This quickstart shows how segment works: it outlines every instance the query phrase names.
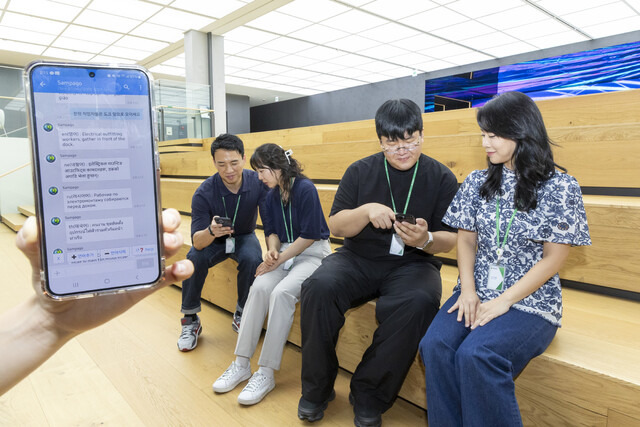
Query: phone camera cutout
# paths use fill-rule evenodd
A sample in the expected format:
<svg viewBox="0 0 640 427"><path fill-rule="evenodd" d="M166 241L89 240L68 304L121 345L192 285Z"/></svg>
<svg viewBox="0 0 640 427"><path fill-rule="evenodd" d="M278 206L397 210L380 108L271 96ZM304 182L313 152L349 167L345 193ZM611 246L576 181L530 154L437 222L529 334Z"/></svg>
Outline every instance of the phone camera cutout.
<svg viewBox="0 0 640 427"><path fill-rule="evenodd" d="M89 71L89 75L91 78L95 77L95 72L91 71L90 73Z"/></svg>

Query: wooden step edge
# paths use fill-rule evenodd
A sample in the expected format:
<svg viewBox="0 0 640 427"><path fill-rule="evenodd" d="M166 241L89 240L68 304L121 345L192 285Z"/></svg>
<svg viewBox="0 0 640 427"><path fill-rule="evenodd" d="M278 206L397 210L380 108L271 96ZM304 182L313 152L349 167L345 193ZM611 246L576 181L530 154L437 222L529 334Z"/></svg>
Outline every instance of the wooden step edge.
<svg viewBox="0 0 640 427"><path fill-rule="evenodd" d="M23 225L26 220L25 216L19 213L8 213L1 216L2 223L6 224L8 227L17 232L21 229Z"/></svg>
<svg viewBox="0 0 640 427"><path fill-rule="evenodd" d="M30 216L35 216L35 206L31 205L21 205L23 206L18 206L18 211L25 216L29 217Z"/></svg>

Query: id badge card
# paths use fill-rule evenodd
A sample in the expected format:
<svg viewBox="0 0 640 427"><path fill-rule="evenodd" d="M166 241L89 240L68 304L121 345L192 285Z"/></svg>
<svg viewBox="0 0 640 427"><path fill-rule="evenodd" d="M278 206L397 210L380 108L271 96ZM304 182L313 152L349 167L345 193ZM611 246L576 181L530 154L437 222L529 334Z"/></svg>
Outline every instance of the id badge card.
<svg viewBox="0 0 640 427"><path fill-rule="evenodd" d="M501 291L504 289L504 280L506 272L506 268L504 265L496 264L492 264L489 269L488 280L487 286L489 289Z"/></svg>
<svg viewBox="0 0 640 427"><path fill-rule="evenodd" d="M225 253L230 254L235 252L235 238L230 236L225 241Z"/></svg>
<svg viewBox="0 0 640 427"><path fill-rule="evenodd" d="M399 256L403 256L404 252L405 245L400 236L396 233L395 232L392 236L391 244L390 247L389 254Z"/></svg>
<svg viewBox="0 0 640 427"><path fill-rule="evenodd" d="M295 257L288 259L283 265L283 270L288 271L290 271L293 265L295 258Z"/></svg>

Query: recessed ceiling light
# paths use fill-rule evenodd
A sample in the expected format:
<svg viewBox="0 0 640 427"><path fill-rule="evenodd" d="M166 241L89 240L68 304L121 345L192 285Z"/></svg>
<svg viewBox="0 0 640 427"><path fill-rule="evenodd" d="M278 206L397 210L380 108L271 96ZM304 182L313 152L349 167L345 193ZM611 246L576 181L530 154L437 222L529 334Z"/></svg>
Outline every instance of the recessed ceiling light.
<svg viewBox="0 0 640 427"><path fill-rule="evenodd" d="M133 30L132 30L130 34L134 35L171 43L176 42L183 39L184 35L182 31L174 28L170 28L160 25L149 23L142 23L142 24Z"/></svg>
<svg viewBox="0 0 640 427"><path fill-rule="evenodd" d="M233 0L216 1L206 0L176 0L171 3L171 8L181 9L189 12L193 12L217 18L221 18L246 5L244 2Z"/></svg>
<svg viewBox="0 0 640 427"><path fill-rule="evenodd" d="M8 4L7 8L11 11L20 12L29 15L33 15L65 22L71 22L81 10L80 8L55 2L46 0L31 0L27 1L13 1Z"/></svg>
<svg viewBox="0 0 640 427"><path fill-rule="evenodd" d="M79 61L85 62L89 60L95 55L91 53L81 52L71 50L49 47L43 54L43 56L51 57L57 59L61 59Z"/></svg>
<svg viewBox="0 0 640 427"><path fill-rule="evenodd" d="M32 28L37 28L39 32L58 35L66 26L66 24L62 22L58 22L46 19L38 18L9 12L5 12L2 18L2 25L5 26L19 29Z"/></svg>
<svg viewBox="0 0 640 427"><path fill-rule="evenodd" d="M45 46L38 45L27 43L19 42L8 40L0 39L0 49L5 50L17 52L29 53L39 55L45 50Z"/></svg>
<svg viewBox="0 0 640 427"><path fill-rule="evenodd" d="M129 32L138 25L140 21L91 10L85 10L78 16L77 16L73 22L77 24L102 29L125 33Z"/></svg>
<svg viewBox="0 0 640 427"><path fill-rule="evenodd" d="M14 28L4 26L0 25L0 38L14 41L47 45L51 43L55 39L55 35L41 33L30 30L25 30Z"/></svg>
<svg viewBox="0 0 640 427"><path fill-rule="evenodd" d="M281 34L288 34L308 26L311 22L274 11L273 11L246 23L247 26Z"/></svg>
<svg viewBox="0 0 640 427"><path fill-rule="evenodd" d="M121 37L123 36L117 33L91 28L83 27L76 25L71 25L60 35L72 39L85 40L98 43L107 44L111 44Z"/></svg>
<svg viewBox="0 0 640 427"><path fill-rule="evenodd" d="M349 8L330 0L296 0L282 6L277 10L280 12L316 23L349 10Z"/></svg>
<svg viewBox="0 0 640 427"><path fill-rule="evenodd" d="M392 20L398 20L410 16L438 7L438 4L427 0L377 0L363 5L362 8L369 11L388 18Z"/></svg>
<svg viewBox="0 0 640 427"><path fill-rule="evenodd" d="M179 29L185 31L192 29L198 30L215 21L214 19L178 10L170 9L165 8L147 20L148 22L162 26Z"/></svg>
<svg viewBox="0 0 640 427"><path fill-rule="evenodd" d="M89 3L88 9L134 19L141 20L145 20L160 10L162 6L157 5L141 1L123 0L94 0Z"/></svg>

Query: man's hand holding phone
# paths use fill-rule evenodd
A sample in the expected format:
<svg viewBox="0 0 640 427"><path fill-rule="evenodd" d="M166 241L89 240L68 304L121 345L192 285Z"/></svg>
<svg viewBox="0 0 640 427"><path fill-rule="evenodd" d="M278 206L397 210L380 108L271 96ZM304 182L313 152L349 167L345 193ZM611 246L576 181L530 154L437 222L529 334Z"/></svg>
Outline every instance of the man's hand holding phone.
<svg viewBox="0 0 640 427"><path fill-rule="evenodd" d="M216 238L222 237L224 236L231 235L233 231L231 219L226 217L214 216L214 217L209 227L209 232Z"/></svg>
<svg viewBox="0 0 640 427"><path fill-rule="evenodd" d="M423 245L428 238L428 233L429 229L427 221L422 218L416 218L412 215L396 214L396 219L394 222L393 227L406 245L416 247Z"/></svg>

